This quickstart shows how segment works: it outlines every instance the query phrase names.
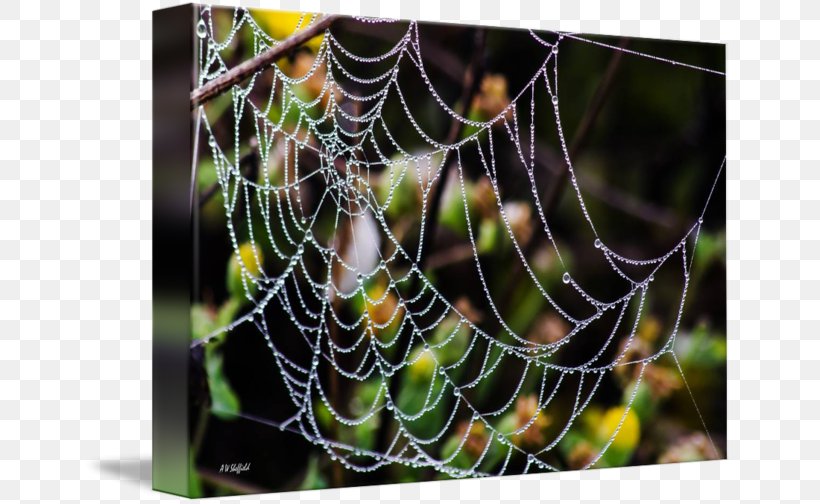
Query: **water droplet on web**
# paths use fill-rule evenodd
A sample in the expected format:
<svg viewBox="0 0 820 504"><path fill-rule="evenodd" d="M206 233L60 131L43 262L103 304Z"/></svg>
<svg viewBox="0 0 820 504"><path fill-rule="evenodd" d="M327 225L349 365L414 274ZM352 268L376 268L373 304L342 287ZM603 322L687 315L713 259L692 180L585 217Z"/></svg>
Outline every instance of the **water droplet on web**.
<svg viewBox="0 0 820 504"><path fill-rule="evenodd" d="M459 397L461 393L459 387L454 387L454 388L453 392L454 396Z"/></svg>
<svg viewBox="0 0 820 504"><path fill-rule="evenodd" d="M552 53L554 54L558 54L559 49L557 44L554 44L552 48Z"/></svg>
<svg viewBox="0 0 820 504"><path fill-rule="evenodd" d="M317 366L319 362L319 358L316 356L314 356L312 360L312 364L315 368Z"/></svg>
<svg viewBox="0 0 820 504"><path fill-rule="evenodd" d="M364 275L360 272L358 272L356 276L357 282L361 284L362 283L364 279Z"/></svg>
<svg viewBox="0 0 820 504"><path fill-rule="evenodd" d="M562 277L562 279L563 283L568 284L570 283L571 278L568 272L565 272Z"/></svg>
<svg viewBox="0 0 820 504"><path fill-rule="evenodd" d="M214 147L216 146L216 141L214 136L210 136L208 142L209 146L213 148Z"/></svg>
<svg viewBox="0 0 820 504"><path fill-rule="evenodd" d="M651 282L655 280L654 274L651 274L649 277L649 281Z"/></svg>
<svg viewBox="0 0 820 504"><path fill-rule="evenodd" d="M297 254L299 254L300 255L304 253L304 247L301 243L297 248Z"/></svg>
<svg viewBox="0 0 820 504"><path fill-rule="evenodd" d="M309 228L305 233L305 235L304 236L307 241L311 241L313 238L312 232Z"/></svg>
<svg viewBox="0 0 820 504"><path fill-rule="evenodd" d="M202 39L206 37L207 35L207 28L205 23L203 19L200 19L197 25L196 30L197 36Z"/></svg>
<svg viewBox="0 0 820 504"><path fill-rule="evenodd" d="M701 224L703 223L703 218L702 216L698 218L698 223Z"/></svg>
<svg viewBox="0 0 820 504"><path fill-rule="evenodd" d="M601 248L602 244L601 240L596 238L594 242L595 249L596 248Z"/></svg>
<svg viewBox="0 0 820 504"><path fill-rule="evenodd" d="M388 411L392 411L394 407L394 406L392 401L388 401L386 404L386 407Z"/></svg>
<svg viewBox="0 0 820 504"><path fill-rule="evenodd" d="M428 343L426 341L423 346L424 350L429 350L429 348L430 348Z"/></svg>
<svg viewBox="0 0 820 504"><path fill-rule="evenodd" d="M555 105L557 105L559 100L558 99L557 95L553 95L552 99L552 103Z"/></svg>

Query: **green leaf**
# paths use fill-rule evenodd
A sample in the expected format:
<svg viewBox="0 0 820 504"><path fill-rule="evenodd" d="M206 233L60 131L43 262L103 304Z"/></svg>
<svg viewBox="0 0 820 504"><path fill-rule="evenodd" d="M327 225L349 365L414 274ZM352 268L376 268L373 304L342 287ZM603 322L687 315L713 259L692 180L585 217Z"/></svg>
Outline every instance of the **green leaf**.
<svg viewBox="0 0 820 504"><path fill-rule="evenodd" d="M314 455L309 458L305 478L299 486L299 490L310 490L327 488L327 482L323 475L321 474L318 461L318 457Z"/></svg>
<svg viewBox="0 0 820 504"><path fill-rule="evenodd" d="M191 333L192 339L201 339L205 337L215 330L217 325L214 320L213 314L203 304L194 304L191 308L191 323L192 329Z"/></svg>
<svg viewBox="0 0 820 504"><path fill-rule="evenodd" d="M492 252L497 249L502 240L499 221L495 219L482 219L479 229L477 245L477 249L480 255L481 254Z"/></svg>
<svg viewBox="0 0 820 504"><path fill-rule="evenodd" d="M206 358L205 365L212 402L211 409L214 415L224 420L234 420L240 411L240 403L238 397L231 387L223 372L223 357L216 345L208 345L206 348Z"/></svg>

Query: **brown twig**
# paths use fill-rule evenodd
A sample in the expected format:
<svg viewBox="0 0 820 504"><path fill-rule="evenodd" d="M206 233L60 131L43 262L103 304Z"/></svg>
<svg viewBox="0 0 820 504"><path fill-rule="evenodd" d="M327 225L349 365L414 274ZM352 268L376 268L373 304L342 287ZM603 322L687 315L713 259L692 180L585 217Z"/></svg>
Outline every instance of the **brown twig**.
<svg viewBox="0 0 820 504"><path fill-rule="evenodd" d="M594 124L605 102L611 91L613 82L621 61L623 52L617 50L610 60L604 75L597 87L592 99L584 114L568 149L570 160L574 160L586 142ZM555 182L551 184L549 192L543 201L544 215L547 219L554 214L561 197L565 183L569 174L569 166L560 171ZM508 305L513 299L512 292L524 270L523 265L516 260L509 275L508 287L503 299L507 300ZM524 259L530 256L538 241L532 238L522 250ZM624 39L618 44L622 48L626 47L628 40Z"/></svg>
<svg viewBox="0 0 820 504"><path fill-rule="evenodd" d="M570 160L574 160L587 141L592 128L612 89L613 83L624 53L620 51L615 51L610 60L604 75L597 87L592 99L576 131L568 150ZM569 174L569 167L561 171L558 180L552 186L552 190L544 206L547 215L553 214L563 193L562 189ZM628 45L628 40L623 39L618 46L623 49Z"/></svg>
<svg viewBox="0 0 820 504"><path fill-rule="evenodd" d="M259 70L274 63L286 55L292 50L306 42L327 28L341 16L337 15L323 15L312 24L282 41L274 47L242 63L223 74L191 92L190 99L192 109L223 93L227 89L251 76Z"/></svg>

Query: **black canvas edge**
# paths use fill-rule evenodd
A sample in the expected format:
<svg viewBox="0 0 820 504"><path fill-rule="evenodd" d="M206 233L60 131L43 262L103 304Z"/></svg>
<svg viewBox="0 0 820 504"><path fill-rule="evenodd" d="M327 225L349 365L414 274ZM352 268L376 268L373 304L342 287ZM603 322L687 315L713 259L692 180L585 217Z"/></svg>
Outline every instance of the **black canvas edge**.
<svg viewBox="0 0 820 504"><path fill-rule="evenodd" d="M192 181L192 140L190 94L193 84L194 58L194 4L188 4L154 11L152 15L152 133L153 137L152 156L152 215L153 331L152 478L154 490L189 497L190 466L189 457L188 384L189 351L191 328L190 313L194 268L192 262L194 223L190 196Z"/></svg>

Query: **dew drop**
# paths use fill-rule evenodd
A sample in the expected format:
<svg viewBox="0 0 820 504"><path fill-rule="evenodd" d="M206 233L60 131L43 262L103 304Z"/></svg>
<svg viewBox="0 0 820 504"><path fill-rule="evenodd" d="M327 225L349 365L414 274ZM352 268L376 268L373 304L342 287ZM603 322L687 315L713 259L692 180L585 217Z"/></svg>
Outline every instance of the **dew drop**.
<svg viewBox="0 0 820 504"><path fill-rule="evenodd" d="M215 137L211 136L210 135L208 142L209 146L213 148L214 147L216 146L216 142Z"/></svg>
<svg viewBox="0 0 820 504"><path fill-rule="evenodd" d="M319 361L319 360L318 356L314 356L312 360L312 364L315 368L318 365Z"/></svg>
<svg viewBox="0 0 820 504"><path fill-rule="evenodd" d="M698 223L701 224L703 223L703 218L702 216L698 218Z"/></svg>
<svg viewBox="0 0 820 504"><path fill-rule="evenodd" d="M568 272L565 272L562 277L563 283L568 284L570 283L570 276Z"/></svg>
<svg viewBox="0 0 820 504"><path fill-rule="evenodd" d="M205 38L207 34L207 28L205 23L203 19L200 19L197 25L196 32L198 37L201 39Z"/></svg>
<svg viewBox="0 0 820 504"><path fill-rule="evenodd" d="M361 284L362 283L364 279L364 275L360 272L358 272L356 277L358 282L359 283Z"/></svg>
<svg viewBox="0 0 820 504"><path fill-rule="evenodd" d="M299 254L300 255L304 253L304 247L301 243L297 248L297 254Z"/></svg>
<svg viewBox="0 0 820 504"><path fill-rule="evenodd" d="M313 238L312 232L309 228L305 233L305 235L304 236L307 241L311 241Z"/></svg>
<svg viewBox="0 0 820 504"><path fill-rule="evenodd" d="M423 346L424 350L429 350L429 344L425 342Z"/></svg>
<svg viewBox="0 0 820 504"><path fill-rule="evenodd" d="M386 404L386 408L390 411L392 411L394 407L392 401L388 401Z"/></svg>
<svg viewBox="0 0 820 504"><path fill-rule="evenodd" d="M454 391L453 392L454 396L459 397L460 395L460 389L458 387L454 387Z"/></svg>
<svg viewBox="0 0 820 504"><path fill-rule="evenodd" d="M655 280L654 274L653 274L649 276L649 281L651 282Z"/></svg>
<svg viewBox="0 0 820 504"><path fill-rule="evenodd" d="M559 48L558 50L558 45L556 44L557 45L553 45L552 49L552 53L554 54L558 54Z"/></svg>
<svg viewBox="0 0 820 504"><path fill-rule="evenodd" d="M558 103L558 98L555 94L552 98L552 103L555 105L559 104Z"/></svg>
<svg viewBox="0 0 820 504"><path fill-rule="evenodd" d="M602 244L601 240L596 238L594 242L595 249L596 248L601 248Z"/></svg>

